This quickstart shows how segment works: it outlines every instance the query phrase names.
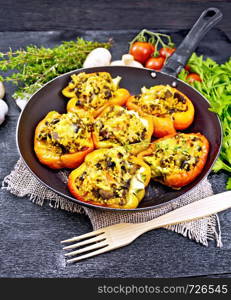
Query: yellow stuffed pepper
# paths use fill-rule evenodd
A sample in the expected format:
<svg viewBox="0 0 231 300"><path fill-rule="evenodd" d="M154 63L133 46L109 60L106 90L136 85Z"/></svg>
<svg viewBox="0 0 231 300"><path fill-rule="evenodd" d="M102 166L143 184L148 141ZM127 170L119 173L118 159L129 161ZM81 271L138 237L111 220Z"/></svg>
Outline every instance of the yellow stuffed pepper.
<svg viewBox="0 0 231 300"><path fill-rule="evenodd" d="M145 194L145 188L149 183L151 174L149 166L141 159L130 155L123 147L116 147L118 148L106 149L98 149L87 155L83 164L69 174L68 187L73 196L84 202L100 206L124 209L132 209L137 207Z"/></svg>
<svg viewBox="0 0 231 300"><path fill-rule="evenodd" d="M53 169L70 168L75 168L80 165L86 155L91 152L94 148L91 131L92 116L86 113L80 116L74 113L60 114L55 111L50 111L47 115L36 127L34 141L34 150L40 162Z"/></svg>
<svg viewBox="0 0 231 300"><path fill-rule="evenodd" d="M133 153L137 153L143 150L148 147L151 140L152 135L153 131L153 123L151 118L147 116L140 116L136 111L130 111L123 107L116 105L107 107L96 119L94 123L93 130L93 139L95 148L109 148L119 146L126 146L130 145Z"/></svg>
<svg viewBox="0 0 231 300"><path fill-rule="evenodd" d="M184 94L178 90L168 85L158 85L152 87L148 89L145 87L141 89L141 94L134 96L129 97L126 103L128 109L137 111L142 115L147 115L153 118L154 129L153 134L156 137L162 137L167 135L176 133L176 130L184 130L190 126L194 119L194 107L190 99Z"/></svg>
<svg viewBox="0 0 231 300"><path fill-rule="evenodd" d="M80 72L82 73L71 75L72 80L62 91L63 95L70 98L67 105L67 111L72 112L76 112L79 110L85 110L92 113L93 117L97 116L109 105L124 105L130 94L127 90L123 88L119 88L119 84L121 77L112 78L110 74L106 72L102 72L90 73Z"/></svg>

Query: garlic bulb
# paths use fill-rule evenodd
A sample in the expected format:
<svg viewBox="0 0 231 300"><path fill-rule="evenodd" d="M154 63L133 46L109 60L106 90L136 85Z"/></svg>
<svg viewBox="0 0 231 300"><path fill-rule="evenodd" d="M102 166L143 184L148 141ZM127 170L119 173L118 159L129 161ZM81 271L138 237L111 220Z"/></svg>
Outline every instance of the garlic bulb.
<svg viewBox="0 0 231 300"><path fill-rule="evenodd" d="M8 106L5 101L4 102L1 98L0 101L0 125L4 122L6 114L8 113Z"/></svg>
<svg viewBox="0 0 231 300"><path fill-rule="evenodd" d="M134 57L130 54L125 54L121 57L123 58L120 60L115 61L111 62L111 65L114 66L127 66L138 67L143 68L143 65L140 63L134 60Z"/></svg>
<svg viewBox="0 0 231 300"><path fill-rule="evenodd" d="M4 99L3 98L5 94L5 88L3 82L0 82L0 99Z"/></svg>
<svg viewBox="0 0 231 300"><path fill-rule="evenodd" d="M86 68L93 67L106 66L110 65L111 59L111 55L110 51L105 48L96 48L89 53L85 60L83 64L83 67Z"/></svg>

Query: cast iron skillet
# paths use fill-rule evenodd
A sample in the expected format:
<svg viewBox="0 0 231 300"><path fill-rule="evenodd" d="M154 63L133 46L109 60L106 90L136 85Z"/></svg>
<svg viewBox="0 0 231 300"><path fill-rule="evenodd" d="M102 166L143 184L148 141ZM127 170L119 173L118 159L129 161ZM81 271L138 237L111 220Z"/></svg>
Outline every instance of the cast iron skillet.
<svg viewBox="0 0 231 300"><path fill-rule="evenodd" d="M105 208L79 201L73 197L69 192L66 184L61 176L59 171L52 170L41 164L36 157L33 148L33 140L35 128L39 121L44 118L47 113L52 110L56 110L60 113L65 113L66 109L67 99L62 95L61 90L69 83L71 74L76 74L84 71L87 73L105 71L110 73L114 78L118 75L122 77L121 86L126 88L133 94L138 94L143 86L149 87L161 84L174 86L189 97L192 101L195 107L195 119L192 125L184 132L199 132L205 135L210 142L210 152L205 166L202 172L195 181L180 190L173 190L158 183L151 182L147 188L145 197L141 202L138 208L128 211L140 211L159 207L165 203L174 200L190 191L201 182L204 177L210 172L211 168L219 153L221 144L222 136L221 126L218 117L213 113L208 110L209 106L208 102L203 96L190 86L180 80L176 79L176 75L180 72L181 68L185 65L189 57L196 47L199 42L209 29L213 27L222 17L221 12L215 8L211 8L204 11L189 33L165 66L162 72L153 72L152 70L139 68L114 66L83 69L78 69L58 77L48 83L32 96L22 113L19 119L17 129L17 143L19 152L29 169L37 178L40 181L53 191L64 197L81 205L104 210L115 211L126 211L123 209Z"/></svg>

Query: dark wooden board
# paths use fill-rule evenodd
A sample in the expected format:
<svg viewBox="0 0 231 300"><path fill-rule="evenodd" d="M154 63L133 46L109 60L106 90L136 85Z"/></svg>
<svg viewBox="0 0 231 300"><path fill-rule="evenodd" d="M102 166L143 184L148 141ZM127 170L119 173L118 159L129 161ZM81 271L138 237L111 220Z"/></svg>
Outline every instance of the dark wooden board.
<svg viewBox="0 0 231 300"><path fill-rule="evenodd" d="M160 229L144 234L131 245L73 265L65 266L64 256L61 247L60 240L76 235L82 234L91 231L91 226L87 217L51 208L47 205L42 207L35 205L26 198L17 198L3 191L0 191L1 206L0 210L1 242L1 253L0 262L1 268L0 277L85 277L89 278L108 277L151 277L155 278L166 277L178 277L201 276L217 274L231 273L231 253L230 249L231 241L231 210L219 214L223 235L224 248L216 248L212 241L207 248L177 234L164 229Z"/></svg>
<svg viewBox="0 0 231 300"><path fill-rule="evenodd" d="M30 31L51 30L93 30L120 30L150 28L151 27L167 29L172 28L176 29L183 28L190 28L202 11L204 9L211 7L217 7L221 9L224 15L224 19L220 23L218 27L231 34L231 30L229 21L231 10L231 2L219 0L202 1L196 0L163 0L159 1L147 0L143 1L137 0L119 0L115 1L109 0L64 0L56 0L55 2L51 0L16 0L9 0L7 1L1 1L0 12L1 12L0 25L1 31L21 31L26 30Z"/></svg>
<svg viewBox="0 0 231 300"><path fill-rule="evenodd" d="M92 230L88 217L52 208L47 205L40 207L29 201L27 197L18 198L4 190L0 190L0 238L1 242L0 259L0 277L84 277L89 278L106 277L150 277L154 278L165 277L231 277L231 214L230 210L219 214L222 232L223 248L218 248L211 241L208 248L175 233L162 229L146 233L129 246L73 265L65 266L63 252L60 244L60 240ZM226 1L173 1L161 1L162 5L156 1L80 1L62 1L57 0L55 6L53 1L10 1L1 3L1 31L19 31L17 32L0 32L0 50L5 51L10 46L15 49L30 44L42 45L51 47L63 40L72 39L79 35L91 39L100 39L105 40L110 37L114 37L115 43L113 50L113 55L116 59L127 50L127 43L136 32L143 27L156 28L169 28L169 24L173 31L178 28L189 28L197 16L204 7L223 5L227 15L230 10L230 4ZM6 100L10 107L9 115L4 123L0 128L0 147L1 151L0 166L0 182L10 172L18 158L15 140L15 131L19 110L13 101L11 95L14 89L7 84L7 93ZM206 54L212 57L219 57L228 41L226 35L220 31L214 30L198 49L200 54ZM209 175L215 193L225 190L226 173ZM218 34L221 38L222 45L215 49L211 46L211 38L217 39ZM138 23L136 14L128 15L138 6L141 15L145 14L149 18L140 17ZM230 30L229 17L222 25L227 34ZM106 29L114 29L108 31L84 31L88 29ZM182 39L182 33L175 33L177 43ZM65 31L42 32L41 30L54 30L61 29ZM116 29L132 29L128 33ZM104 7L103 17L98 16ZM69 7L68 13L64 7L64 3ZM24 30L32 30L36 32L20 32ZM109 11L115 13L108 16ZM125 14L130 16L125 19ZM221 61L226 59L222 56ZM168 4L168 9L164 6Z"/></svg>

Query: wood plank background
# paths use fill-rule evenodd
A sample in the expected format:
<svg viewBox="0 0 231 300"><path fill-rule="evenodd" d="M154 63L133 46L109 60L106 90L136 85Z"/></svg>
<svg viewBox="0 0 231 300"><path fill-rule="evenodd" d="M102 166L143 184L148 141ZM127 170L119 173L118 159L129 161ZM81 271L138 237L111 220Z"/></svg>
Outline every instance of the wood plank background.
<svg viewBox="0 0 231 300"><path fill-rule="evenodd" d="M221 9L224 15L224 19L219 23L218 28L222 29L231 35L230 21L231 9L231 1L215 0L206 1L192 0L142 0L96 0L98 1L90 0L29 0L8 0L6 1L0 0L0 31L29 31L70 30L91 29L110 30L156 28L173 28L177 29L184 28L190 28L203 9L210 7L216 7Z"/></svg>
<svg viewBox="0 0 231 300"><path fill-rule="evenodd" d="M60 210L51 209L48 205L40 207L29 201L27 197L18 198L3 190L0 190L0 223L1 231L0 240L5 242L1 244L0 267L0 277L83 277L87 278L98 277L169 277L231 277L231 221L231 210L219 214L222 230L223 248L218 248L211 242L208 249L175 233L162 229L146 233L129 246L110 253L106 253L91 260L82 261L77 265L65 266L63 254L59 241L72 235L86 233L92 229L87 217ZM139 30L145 28L172 29L189 29L204 9L210 7L218 7L223 11L224 19L215 27L222 30L231 37L231 27L230 23L231 9L231 1L165 0L119 0L115 1L103 0L94 1L66 0L10 0L6 1L0 0L0 48L2 52L10 46L14 48L24 47L30 43L49 47L65 39L70 39L88 30L86 37L92 37L105 39L106 34L95 30L108 30L113 37L117 31L118 37L114 52L116 58L125 51L127 46L126 42L130 40L131 33L125 36L124 30ZM13 87L7 87L6 100L11 108L5 122L0 128L0 147L2 154L0 161L0 182L12 169L18 158L18 154L15 142L15 133L19 110L12 98ZM226 173L209 175L215 193L225 189ZM210 39L208 34L208 41L204 39L203 44L207 50ZM208 53L211 57L217 53L215 52ZM222 43L227 44L225 35ZM224 52L222 45L219 50Z"/></svg>

